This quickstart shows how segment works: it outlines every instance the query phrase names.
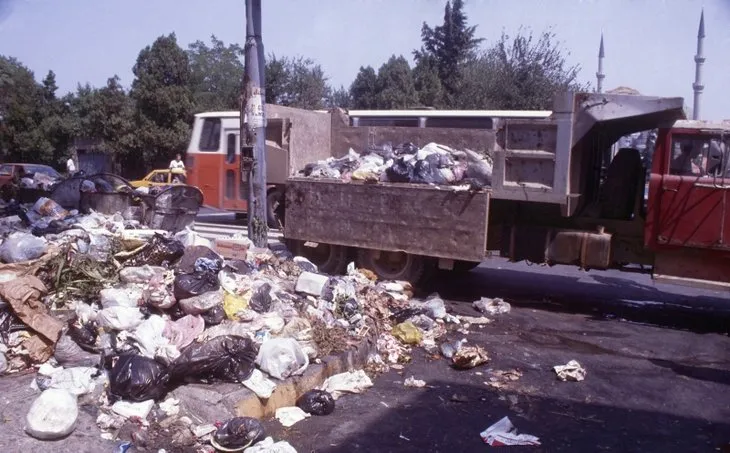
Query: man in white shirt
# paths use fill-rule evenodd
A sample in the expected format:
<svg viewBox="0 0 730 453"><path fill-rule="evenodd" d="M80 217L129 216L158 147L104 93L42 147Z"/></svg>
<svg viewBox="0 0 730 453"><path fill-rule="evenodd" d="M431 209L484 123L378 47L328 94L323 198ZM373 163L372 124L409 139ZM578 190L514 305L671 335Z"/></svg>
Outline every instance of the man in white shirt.
<svg viewBox="0 0 730 453"><path fill-rule="evenodd" d="M67 159L66 166L67 172L69 176L73 176L76 172L76 167L75 162L72 155Z"/></svg>
<svg viewBox="0 0 730 453"><path fill-rule="evenodd" d="M181 159L181 155L177 154L175 159L170 162L169 169L174 170L176 169L185 170L185 166L182 160Z"/></svg>

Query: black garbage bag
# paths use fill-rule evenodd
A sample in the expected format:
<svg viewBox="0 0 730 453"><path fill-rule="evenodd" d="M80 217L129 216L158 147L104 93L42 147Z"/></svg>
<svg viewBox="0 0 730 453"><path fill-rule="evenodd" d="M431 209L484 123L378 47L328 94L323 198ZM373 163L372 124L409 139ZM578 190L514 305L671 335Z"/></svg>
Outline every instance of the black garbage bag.
<svg viewBox="0 0 730 453"><path fill-rule="evenodd" d="M223 306L218 305L203 313L201 315L205 323L205 326L208 327L220 324L226 319L226 315Z"/></svg>
<svg viewBox="0 0 730 453"><path fill-rule="evenodd" d="M418 152L419 150L418 146L412 143L408 142L397 146L394 151L397 155L410 154L414 154Z"/></svg>
<svg viewBox="0 0 730 453"><path fill-rule="evenodd" d="M214 271L217 273L222 266L223 262L220 256L213 250L205 246L190 246L185 248L184 254L177 264L176 268L179 273L190 273L195 272L197 259L206 258L216 263L219 269Z"/></svg>
<svg viewBox="0 0 730 453"><path fill-rule="evenodd" d="M411 162L399 157L392 166L388 167L385 172L388 181L391 182L407 183L412 181L414 174L414 168Z"/></svg>
<svg viewBox="0 0 730 453"><path fill-rule="evenodd" d="M176 262L184 255L185 249L184 245L179 241L175 239L170 239L159 234L155 234L150 242L139 252L124 262L124 266L141 266L146 264L152 266L161 266L167 264L172 264Z"/></svg>
<svg viewBox="0 0 730 453"><path fill-rule="evenodd" d="M212 291L217 291L220 285L216 274L209 272L196 272L192 273L179 275L175 278L173 289L175 298L179 301L200 295Z"/></svg>
<svg viewBox="0 0 730 453"><path fill-rule="evenodd" d="M194 267L196 272L209 272L217 274L222 268L223 264L223 260L217 258L199 257L195 262Z"/></svg>
<svg viewBox="0 0 730 453"><path fill-rule="evenodd" d="M180 355L169 367L170 379L174 384L189 382L241 382L249 378L254 369L254 364L257 354L256 348L251 338L229 335L214 338L204 343L193 343L182 350Z"/></svg>
<svg viewBox="0 0 730 453"><path fill-rule="evenodd" d="M313 415L322 416L331 414L335 408L335 401L333 397L328 391L313 389L302 395L297 401L296 405L305 412Z"/></svg>
<svg viewBox="0 0 730 453"><path fill-rule="evenodd" d="M253 310L259 313L265 313L269 311L271 307L272 303L272 299L270 294L271 290L271 286L267 283L264 283L256 289L252 295L249 303L249 307Z"/></svg>
<svg viewBox="0 0 730 453"><path fill-rule="evenodd" d="M164 365L152 359L142 356L129 354L120 356L110 372L110 395L115 398L137 402L145 401L151 399L158 399L165 395L169 378Z"/></svg>
<svg viewBox="0 0 730 453"><path fill-rule="evenodd" d="M249 417L235 417L225 422L214 434L213 439L218 446L230 449L240 449L251 446L265 439L266 435L265 429L259 420Z"/></svg>
<svg viewBox="0 0 730 453"><path fill-rule="evenodd" d="M225 268L229 269L238 274L242 275L246 275L250 274L255 270L254 266L243 260L227 260L225 264Z"/></svg>
<svg viewBox="0 0 730 453"><path fill-rule="evenodd" d="M70 226L62 222L57 220L53 220L46 226L36 226L32 228L31 233L35 236L40 237L51 234L59 234L70 229Z"/></svg>
<svg viewBox="0 0 730 453"><path fill-rule="evenodd" d="M438 167L438 158L434 159L425 159L417 161L414 166L412 182L414 183L429 184L444 184L445 182L444 178L442 177ZM436 165L431 164L435 159Z"/></svg>
<svg viewBox="0 0 730 453"><path fill-rule="evenodd" d="M405 308L397 311L391 315L391 319L393 320L395 324L399 324L404 322L412 317L424 314L429 315L430 311L424 307L415 307L411 308Z"/></svg>

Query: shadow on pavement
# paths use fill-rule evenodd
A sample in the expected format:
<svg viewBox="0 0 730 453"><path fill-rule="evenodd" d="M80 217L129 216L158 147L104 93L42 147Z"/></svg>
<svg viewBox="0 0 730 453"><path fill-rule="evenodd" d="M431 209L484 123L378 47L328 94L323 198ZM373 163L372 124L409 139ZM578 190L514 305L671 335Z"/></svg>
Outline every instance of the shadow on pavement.
<svg viewBox="0 0 730 453"><path fill-rule="evenodd" d="M656 359L648 359L651 363L657 366L670 369L677 374L694 379L722 384L730 386L730 371L721 369L705 367L691 366L668 360Z"/></svg>
<svg viewBox="0 0 730 453"><path fill-rule="evenodd" d="M705 420L672 415L660 412L625 409L590 403L577 403L522 394L487 390L483 387L456 384L452 382L436 381L428 384L437 387L424 390L407 389L415 395L399 407L392 407L385 415L366 426L356 427L356 432L335 445L317 445L316 439L310 439L312 451L332 453L366 452L484 452L492 449L481 441L479 433L505 416L509 416L519 432L539 436L542 446L502 447L505 451L546 452L591 452L610 451L633 452L691 452L715 451L730 442L730 425L727 421L711 423ZM366 413L368 407L355 408ZM347 414L349 418L357 414Z"/></svg>
<svg viewBox="0 0 730 453"><path fill-rule="evenodd" d="M601 319L623 318L630 321L702 332L730 332L730 298L715 297L698 290L681 288L685 293L694 291L694 295L670 292L632 280L630 276L624 279L595 273L585 274L594 281L581 281L580 277L560 275L558 270L553 274L514 269L478 268L466 274L438 274L423 286L421 297L436 291L445 299L470 303L482 297L500 297L515 305L559 312L582 313Z"/></svg>

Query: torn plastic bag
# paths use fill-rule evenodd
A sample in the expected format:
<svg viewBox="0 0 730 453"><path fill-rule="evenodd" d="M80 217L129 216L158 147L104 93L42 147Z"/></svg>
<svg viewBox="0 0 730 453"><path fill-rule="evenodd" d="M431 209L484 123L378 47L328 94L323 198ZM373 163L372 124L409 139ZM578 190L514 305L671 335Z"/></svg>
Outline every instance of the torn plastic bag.
<svg viewBox="0 0 730 453"><path fill-rule="evenodd" d="M297 341L291 338L275 338L264 341L259 351L256 362L260 369L275 378L283 380L293 375L300 375L305 371L309 364L309 359Z"/></svg>
<svg viewBox="0 0 730 453"><path fill-rule="evenodd" d="M205 258L219 263L217 270L213 270L216 274L220 269L222 267L223 261L220 255L207 246L195 245L197 246L189 246L185 248L184 254L177 264L177 268L178 272L185 274L193 273L197 270L195 265L198 259Z"/></svg>
<svg viewBox="0 0 730 453"><path fill-rule="evenodd" d="M205 327L204 319L200 316L187 315L175 321L167 321L162 334L175 346L180 349L184 348L193 342L204 331Z"/></svg>
<svg viewBox="0 0 730 453"><path fill-rule="evenodd" d="M417 161L414 166L413 175L411 182L425 184L434 184L439 185L445 183L438 168L438 157L434 156L436 159L436 166L431 162L435 159L426 159Z"/></svg>
<svg viewBox="0 0 730 453"><path fill-rule="evenodd" d="M296 404L297 406L306 412L313 415L322 416L331 414L335 408L335 401L330 393L323 390L314 389L307 392L299 398Z"/></svg>
<svg viewBox="0 0 730 453"><path fill-rule="evenodd" d="M166 271L165 268L158 266L153 266L145 265L140 267L127 267L120 270L119 275L121 282L129 284L131 283L136 284L146 284L155 277L163 277Z"/></svg>
<svg viewBox="0 0 730 453"><path fill-rule="evenodd" d="M72 228L62 221L53 220L47 224L43 224L35 223L32 229L31 232L34 236L40 237L53 234L59 234Z"/></svg>
<svg viewBox="0 0 730 453"><path fill-rule="evenodd" d="M69 323L68 334L75 343L79 345L79 346L88 350L94 350L97 337L97 327L96 322L91 321L86 323L87 324L82 323L80 319L77 318Z"/></svg>
<svg viewBox="0 0 730 453"><path fill-rule="evenodd" d="M228 449L239 451L245 448L253 445L265 439L266 435L265 429L259 420L249 417L235 417L225 422L215 433L211 442L216 448L221 447Z"/></svg>
<svg viewBox="0 0 730 453"><path fill-rule="evenodd" d="M140 286L128 285L112 288L107 288L100 291L100 300L103 308L118 307L137 307L144 304L144 291Z"/></svg>
<svg viewBox="0 0 730 453"><path fill-rule="evenodd" d="M225 268L231 270L237 274L244 275L248 275L252 273L255 269L252 265L247 262L243 260L231 260L225 262Z"/></svg>
<svg viewBox="0 0 730 453"><path fill-rule="evenodd" d="M42 256L47 251L47 241L43 238L36 237L31 234L25 233L11 233L0 246L0 258L6 263L15 263L28 261L36 259Z"/></svg>
<svg viewBox="0 0 730 453"><path fill-rule="evenodd" d="M256 289L253 293L249 302L249 307L253 310L259 313L264 313L269 311L271 307L272 303L272 298L271 293L272 289L270 284L264 283Z"/></svg>
<svg viewBox="0 0 730 453"><path fill-rule="evenodd" d="M169 290L164 276L158 276L156 275L150 280L146 286L145 291L147 298L147 303L151 306L166 310L172 307L177 301Z"/></svg>
<svg viewBox="0 0 730 453"><path fill-rule="evenodd" d="M173 363L170 368L171 381L176 383L191 382L216 382L220 381L227 382L242 382L249 378L253 371L256 357L256 351L253 341L249 338L237 336L220 336L203 343L194 343L183 349L180 356Z"/></svg>
<svg viewBox="0 0 730 453"><path fill-rule="evenodd" d="M102 261L107 261L112 251L112 242L108 236L101 234L89 234L89 247L87 251L88 255L97 260Z"/></svg>
<svg viewBox="0 0 730 453"><path fill-rule="evenodd" d="M114 307L106 308L100 311L97 316L97 321L100 327L103 327L118 331L127 330L132 330L138 326L143 321L144 317L139 308L135 307L130 307L116 306Z"/></svg>
<svg viewBox="0 0 730 453"><path fill-rule="evenodd" d="M136 355L121 355L110 372L110 394L114 397L121 399L137 402L153 399L160 399L166 392L166 387L169 379L169 375L162 364L152 359Z"/></svg>
<svg viewBox="0 0 730 453"><path fill-rule="evenodd" d="M198 296L188 298L179 301L178 304L182 309L185 314L195 315L207 312L217 306L222 306L224 301L224 291L220 290L216 290L205 293Z"/></svg>
<svg viewBox="0 0 730 453"><path fill-rule="evenodd" d="M473 151L465 150L468 162L464 176L475 181L481 185L488 186L492 184L492 166L479 154Z"/></svg>
<svg viewBox="0 0 730 453"><path fill-rule="evenodd" d="M125 266L140 266L146 264L153 266L161 266L167 264L173 264L184 255L184 247L182 243L174 239L170 239L156 233L153 237L150 242L145 245L143 249L128 259L124 263Z"/></svg>
<svg viewBox="0 0 730 453"><path fill-rule="evenodd" d="M205 293L218 290L220 285L216 274L209 272L196 272L194 273L178 275L175 279L174 284L174 293L175 297L178 301L201 295Z"/></svg>
<svg viewBox="0 0 730 453"><path fill-rule="evenodd" d="M187 226L184 230L179 232L174 235L175 239L179 240L187 248L197 246L204 246L207 248L211 248L213 244L210 240L204 238L197 233L193 231Z"/></svg>

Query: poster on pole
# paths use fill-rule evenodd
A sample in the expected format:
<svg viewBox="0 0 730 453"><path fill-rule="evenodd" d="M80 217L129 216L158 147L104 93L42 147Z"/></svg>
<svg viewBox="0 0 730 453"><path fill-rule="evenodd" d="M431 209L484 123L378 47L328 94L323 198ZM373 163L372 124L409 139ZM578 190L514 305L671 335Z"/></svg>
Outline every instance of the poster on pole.
<svg viewBox="0 0 730 453"><path fill-rule="evenodd" d="M247 120L250 128L258 128L265 127L265 122L264 109L262 95L262 91L260 87L253 87L251 94L248 100L246 108L247 116Z"/></svg>

